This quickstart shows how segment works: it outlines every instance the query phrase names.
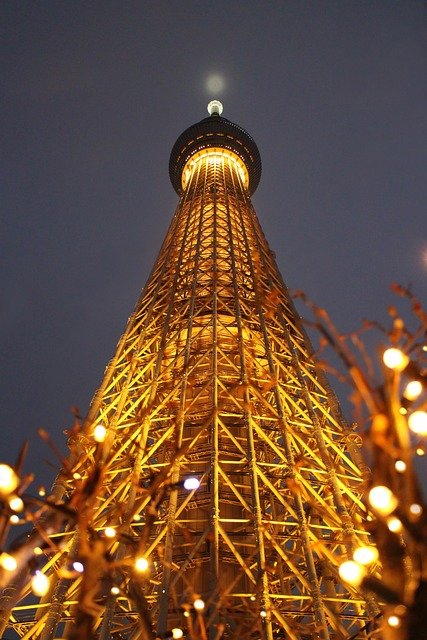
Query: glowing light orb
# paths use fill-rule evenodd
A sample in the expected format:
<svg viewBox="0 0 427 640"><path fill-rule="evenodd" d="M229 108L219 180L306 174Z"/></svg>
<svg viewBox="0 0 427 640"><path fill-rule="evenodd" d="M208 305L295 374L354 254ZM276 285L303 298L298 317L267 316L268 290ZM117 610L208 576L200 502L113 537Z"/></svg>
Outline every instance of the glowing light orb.
<svg viewBox="0 0 427 640"><path fill-rule="evenodd" d="M419 435L423 436L427 436L427 412L420 410L414 412L409 416L408 421L409 429L413 432Z"/></svg>
<svg viewBox="0 0 427 640"><path fill-rule="evenodd" d="M41 597L47 594L49 587L50 582L48 576L37 570L31 581L31 589L35 595Z"/></svg>
<svg viewBox="0 0 427 640"><path fill-rule="evenodd" d="M364 566L354 561L344 561L339 567L339 574L342 579L349 584L356 587L360 585L365 577L367 572Z"/></svg>
<svg viewBox="0 0 427 640"><path fill-rule="evenodd" d="M141 572L143 572L147 570L149 566L149 564L148 560L144 557L139 557L135 559L135 561L134 566L136 571Z"/></svg>
<svg viewBox="0 0 427 640"><path fill-rule="evenodd" d="M199 488L200 486L200 482L197 478L193 477L189 477L184 481L183 485L186 490L195 490Z"/></svg>
<svg viewBox="0 0 427 640"><path fill-rule="evenodd" d="M206 81L206 88L209 93L213 94L217 94L223 91L225 87L225 83L224 79L221 75L217 74L210 74Z"/></svg>
<svg viewBox="0 0 427 640"><path fill-rule="evenodd" d="M383 361L386 366L391 369L398 371L403 371L409 362L409 357L404 353L400 349L392 347L385 350L383 354Z"/></svg>
<svg viewBox="0 0 427 640"><path fill-rule="evenodd" d="M390 515L389 514L396 509L398 503L396 498L392 492L388 487L379 485L372 488L369 493L368 498L370 505L375 508L377 512L384 516Z"/></svg>
<svg viewBox="0 0 427 640"><path fill-rule="evenodd" d="M202 599L198 598L199 599L194 600L193 605L195 610L197 611L201 611L204 609L205 605L204 601Z"/></svg>
<svg viewBox="0 0 427 640"><path fill-rule="evenodd" d="M353 559L358 563L363 565L367 565L371 564L377 560L379 555L376 547L372 546L364 546L356 549L353 554Z"/></svg>
<svg viewBox="0 0 427 640"><path fill-rule="evenodd" d="M7 495L11 493L15 490L19 483L19 479L13 468L6 464L0 464L0 494Z"/></svg>

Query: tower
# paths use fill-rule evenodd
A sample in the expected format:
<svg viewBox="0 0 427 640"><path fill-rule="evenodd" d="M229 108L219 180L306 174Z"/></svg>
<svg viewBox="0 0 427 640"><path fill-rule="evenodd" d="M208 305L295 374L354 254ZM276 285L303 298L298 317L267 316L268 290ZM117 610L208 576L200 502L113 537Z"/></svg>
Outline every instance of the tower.
<svg viewBox="0 0 427 640"><path fill-rule="evenodd" d="M314 361L311 347L254 212L250 199L260 181L261 163L256 144L247 132L221 115L222 106L215 101L209 106L209 116L186 130L173 146L169 166L172 185L181 198L157 260L93 400L82 430L71 433L69 466L61 473L53 489L54 499L71 505L76 490L88 496L82 512L77 509L77 528L69 526L51 537L51 548L44 548L42 571L52 576L50 591L38 602L25 600L13 609L9 629L21 638L47 640L71 637L80 615L77 608L87 567L95 562L98 580L84 614L91 618L92 637L100 640L149 638L152 622L155 637L171 637L171 629L182 629L186 638L261 640L338 640L367 638L366 625L374 610L362 595L341 581L336 567L368 538L363 527L365 512L361 499L364 479L356 434L345 425L334 395ZM141 573L132 564L139 557Z"/></svg>

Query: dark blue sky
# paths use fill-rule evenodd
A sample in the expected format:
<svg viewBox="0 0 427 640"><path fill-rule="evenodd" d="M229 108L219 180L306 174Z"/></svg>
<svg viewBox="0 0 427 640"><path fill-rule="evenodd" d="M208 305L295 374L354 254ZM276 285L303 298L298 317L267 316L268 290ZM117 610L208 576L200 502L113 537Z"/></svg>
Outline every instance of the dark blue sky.
<svg viewBox="0 0 427 640"><path fill-rule="evenodd" d="M224 115L248 130L260 148L264 172L253 202L288 286L305 290L312 299L327 307L343 331L357 327L364 316L383 320L393 298L389 291L390 282L410 283L421 298L427 300L426 144L427 140L427 4L413 0L232 1L56 2L3 1L0 6L1 40L1 243L1 422L0 459L12 461L25 437L31 438L31 463L42 481L49 476L42 458L53 458L36 436L36 429L43 425L58 442L63 442L62 432L71 422L70 407L77 404L84 413L154 261L178 200L168 180L168 160L172 145L183 129L206 115L206 101L217 96L225 103ZM215 74L223 81L224 89L211 92L206 86Z"/></svg>

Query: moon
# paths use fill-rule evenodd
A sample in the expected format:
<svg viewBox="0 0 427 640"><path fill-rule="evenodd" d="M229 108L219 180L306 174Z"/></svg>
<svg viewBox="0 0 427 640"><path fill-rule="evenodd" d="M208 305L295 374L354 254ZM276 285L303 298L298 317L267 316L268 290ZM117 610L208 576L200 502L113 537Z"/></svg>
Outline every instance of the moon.
<svg viewBox="0 0 427 640"><path fill-rule="evenodd" d="M209 75L206 81L206 88L208 92L212 94L216 94L220 93L224 90L225 86L225 82L223 77L219 74L213 74Z"/></svg>

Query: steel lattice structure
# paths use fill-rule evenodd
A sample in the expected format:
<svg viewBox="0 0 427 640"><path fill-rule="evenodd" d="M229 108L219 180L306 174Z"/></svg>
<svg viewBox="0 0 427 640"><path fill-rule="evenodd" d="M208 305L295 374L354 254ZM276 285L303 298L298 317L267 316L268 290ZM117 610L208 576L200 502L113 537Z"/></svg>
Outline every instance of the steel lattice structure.
<svg viewBox="0 0 427 640"><path fill-rule="evenodd" d="M110 525L143 542L152 569L141 588L160 637L173 627L186 628L192 617L184 617L197 593L206 603L204 618L209 638L276 639L298 640L366 639L365 625L375 612L362 595L341 581L336 567L357 545L368 541L363 522L366 515L361 499L366 468L360 458L358 437L343 421L337 401L315 363L311 347L261 229L250 198L259 181L261 166L257 147L249 134L215 112L183 133L171 153L170 175L181 199L157 260L91 406L84 433L71 440L73 476L85 478L98 455L90 431L95 424L105 424L109 435L102 452L106 478L96 502L95 523L98 533ZM40 603L22 601L12 612L10 626L19 638L47 640L64 637L73 622L73 605L79 597L80 577L69 579L58 577L50 594ZM130 572L119 595L101 598L94 638L105 639L139 638L138 615L131 593ZM73 554L77 533L66 531L66 543L48 561L45 571L51 572ZM160 478L155 520L148 529L147 508L154 496L145 490ZM59 479L55 495L70 495L75 479L69 474ZM123 559L130 547L118 540L111 542L111 555ZM199 477L200 489L187 492L179 482L189 476Z"/></svg>

